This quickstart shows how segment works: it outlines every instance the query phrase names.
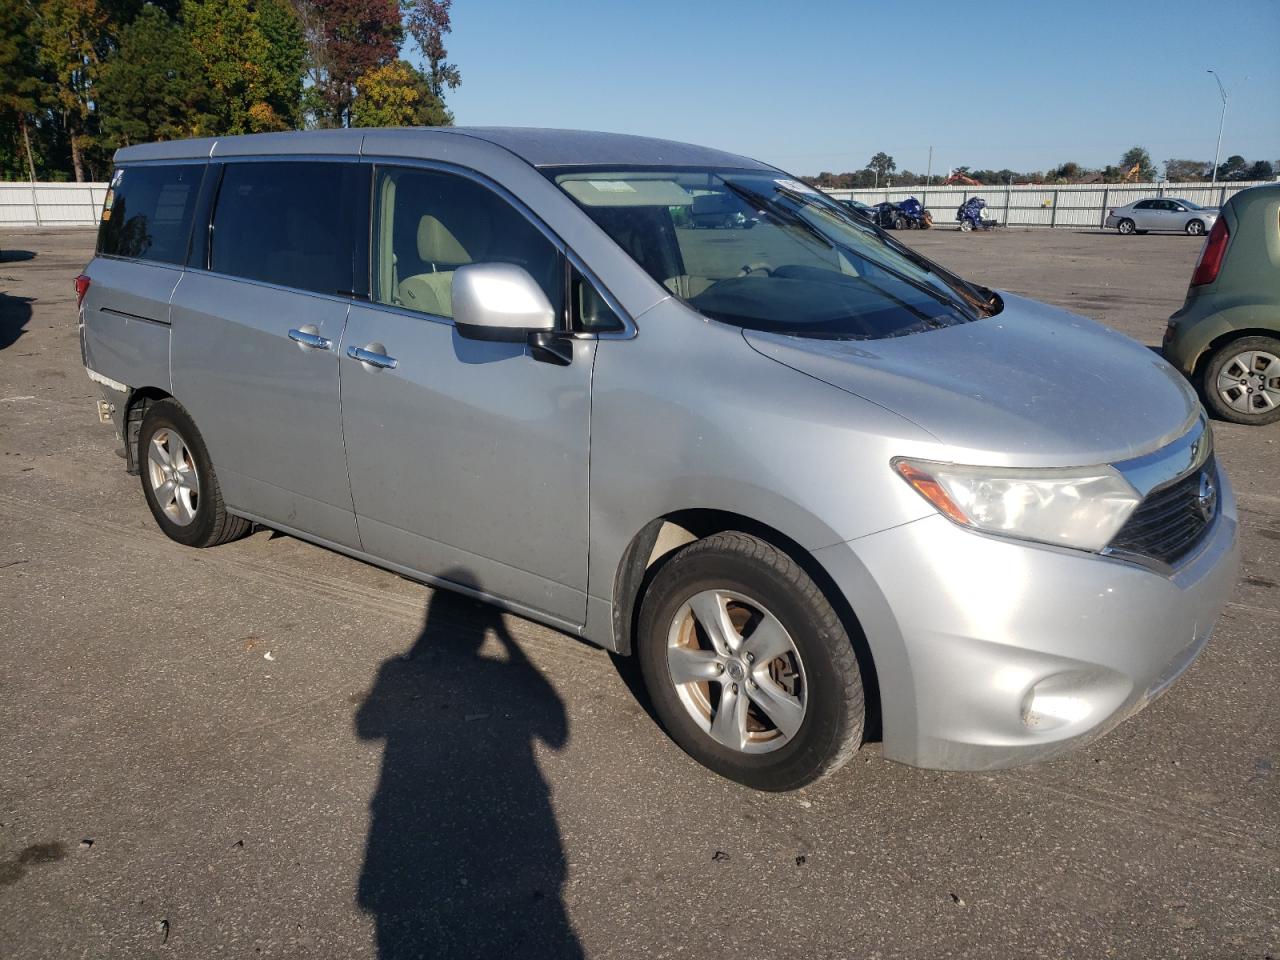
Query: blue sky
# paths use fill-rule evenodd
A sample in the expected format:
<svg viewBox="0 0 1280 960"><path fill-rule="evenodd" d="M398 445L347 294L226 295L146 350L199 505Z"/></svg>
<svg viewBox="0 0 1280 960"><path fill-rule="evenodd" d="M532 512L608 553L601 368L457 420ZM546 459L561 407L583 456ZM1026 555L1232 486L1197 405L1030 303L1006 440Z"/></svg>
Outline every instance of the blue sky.
<svg viewBox="0 0 1280 960"><path fill-rule="evenodd" d="M753 0L594 0L455 0L449 52L464 81L448 98L458 123L573 127L652 135L701 143L760 158L801 174L862 168L874 151L884 149L903 167L924 172L931 143L935 172L955 165L1044 169L1070 159L1092 167L1114 162L1133 144L1145 145L1157 162L1170 158L1212 159L1221 103L1210 67L1221 73L1230 97L1221 155L1280 160L1280 0L1078 2L832 2L784 3Z"/></svg>

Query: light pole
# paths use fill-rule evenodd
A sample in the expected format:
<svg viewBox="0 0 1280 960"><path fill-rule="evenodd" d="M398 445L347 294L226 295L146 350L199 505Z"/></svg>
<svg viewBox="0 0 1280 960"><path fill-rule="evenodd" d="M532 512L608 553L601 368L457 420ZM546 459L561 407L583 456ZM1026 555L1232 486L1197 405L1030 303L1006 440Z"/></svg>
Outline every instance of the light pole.
<svg viewBox="0 0 1280 960"><path fill-rule="evenodd" d="M1228 95L1218 74L1210 68L1207 72L1213 75L1218 85L1222 101L1222 109L1213 165L1212 184L1216 185L1221 142L1228 100Z"/></svg>

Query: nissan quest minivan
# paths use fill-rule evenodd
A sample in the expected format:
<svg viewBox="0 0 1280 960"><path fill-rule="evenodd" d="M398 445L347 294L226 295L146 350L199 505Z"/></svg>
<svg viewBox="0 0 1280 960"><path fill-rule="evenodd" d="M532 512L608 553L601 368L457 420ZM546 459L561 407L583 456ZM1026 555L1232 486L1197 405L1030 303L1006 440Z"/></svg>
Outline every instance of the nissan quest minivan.
<svg viewBox="0 0 1280 960"><path fill-rule="evenodd" d="M638 660L657 715L676 744L713 771L759 789L793 790L841 766L868 736L880 735L887 758L932 769L989 769L1048 758L1100 735L1162 693L1203 650L1237 573L1236 507L1196 394L1168 363L1137 343L1081 317L966 281L902 245L796 178L758 161L702 147L639 137L534 129L331 130L159 143L118 151L95 257L77 281L84 362L160 529L182 545L213 547L263 525L499 606Z"/></svg>

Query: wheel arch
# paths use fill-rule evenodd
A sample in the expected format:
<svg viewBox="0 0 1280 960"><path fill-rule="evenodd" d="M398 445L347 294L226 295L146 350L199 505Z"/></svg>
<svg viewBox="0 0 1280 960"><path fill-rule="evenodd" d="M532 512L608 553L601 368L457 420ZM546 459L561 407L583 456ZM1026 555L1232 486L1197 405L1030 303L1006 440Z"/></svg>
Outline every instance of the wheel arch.
<svg viewBox="0 0 1280 960"><path fill-rule="evenodd" d="M1192 382L1198 387L1202 386L1202 379L1211 357L1221 349L1234 341L1248 337L1265 337L1273 339L1280 339L1280 329L1261 327L1244 327L1224 332L1213 338L1201 349L1194 362L1193 367Z"/></svg>
<svg viewBox="0 0 1280 960"><path fill-rule="evenodd" d="M128 395L122 420L122 426L127 472L136 476L140 471L138 452L139 435L142 422L148 408L157 401L172 398L171 393L159 387L149 386L132 389Z"/></svg>
<svg viewBox="0 0 1280 960"><path fill-rule="evenodd" d="M786 534L772 526L742 514L719 509L693 508L674 511L649 521L634 535L623 551L614 579L612 613L615 651L627 657L633 653L633 638L638 624L641 601L648 586L663 564L682 546L718 533L735 531L755 536L786 554L812 578L832 606L850 638L862 675L866 708L866 740L880 739L880 693L874 658L857 614L832 577L812 553Z"/></svg>

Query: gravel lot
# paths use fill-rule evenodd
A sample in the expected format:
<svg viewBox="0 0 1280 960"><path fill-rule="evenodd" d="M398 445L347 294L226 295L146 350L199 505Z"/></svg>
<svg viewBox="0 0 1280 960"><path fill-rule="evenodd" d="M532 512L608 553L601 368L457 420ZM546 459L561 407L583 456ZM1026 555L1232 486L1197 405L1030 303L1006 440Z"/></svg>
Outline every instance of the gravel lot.
<svg viewBox="0 0 1280 960"><path fill-rule="evenodd" d="M1084 751L1039 767L983 775L924 772L884 761L871 745L844 771L809 790L782 796L756 794L706 774L662 736L608 654L534 625L269 531L212 551L189 551L163 539L92 407L97 394L79 364L72 279L91 254L91 232L29 230L0 237L0 733L0 957L42 957L611 957L1268 957L1280 952L1280 484L1280 428L1216 427L1220 454L1240 496L1245 561L1241 582L1208 650L1171 694ZM1185 237L1018 231L971 235L939 230L903 237L970 278L1075 309L1152 345L1183 294L1199 244Z"/></svg>

